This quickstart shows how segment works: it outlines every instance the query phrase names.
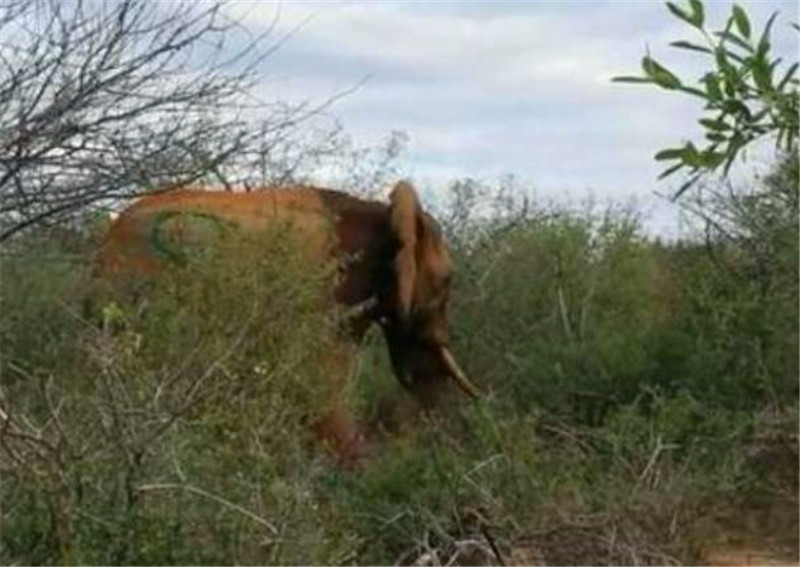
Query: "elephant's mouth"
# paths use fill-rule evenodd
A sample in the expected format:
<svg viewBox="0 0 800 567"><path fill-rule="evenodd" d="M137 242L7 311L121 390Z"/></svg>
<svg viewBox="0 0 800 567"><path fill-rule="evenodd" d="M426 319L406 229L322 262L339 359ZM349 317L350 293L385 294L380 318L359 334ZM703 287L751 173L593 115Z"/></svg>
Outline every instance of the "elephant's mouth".
<svg viewBox="0 0 800 567"><path fill-rule="evenodd" d="M410 346L399 347L390 343L390 354L395 373L402 384L407 388L413 391L440 383L445 376L456 384L464 393L473 398L481 398L481 392L466 376L455 360L454 356L448 347L444 345L422 344Z"/></svg>

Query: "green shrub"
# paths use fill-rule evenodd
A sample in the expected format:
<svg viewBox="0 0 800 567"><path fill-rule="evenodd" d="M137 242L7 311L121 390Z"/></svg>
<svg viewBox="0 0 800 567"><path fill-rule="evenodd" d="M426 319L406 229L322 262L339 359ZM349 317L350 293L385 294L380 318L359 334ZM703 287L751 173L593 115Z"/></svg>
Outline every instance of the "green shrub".
<svg viewBox="0 0 800 567"><path fill-rule="evenodd" d="M4 436L4 459L9 464L2 487L3 561L39 563L324 563L341 552L339 542L323 539L325 510L313 499L314 480L325 468L311 447L310 424L335 399L348 403L348 369L323 368L324 356L336 344L337 314L330 309L331 266L312 271L291 233L280 234L259 234L223 242L149 283L145 301L127 296L107 297L94 309L104 321L81 320L82 290L89 288L89 262L54 252L45 255L38 247L5 259L3 278L6 323L3 335L3 411L10 417Z"/></svg>
<svg viewBox="0 0 800 567"><path fill-rule="evenodd" d="M687 394L709 406L756 411L767 405L781 409L796 406L797 390L798 293L797 158L785 160L760 186L748 193L718 193L713 209L705 202L705 215L717 227L706 244L695 241L664 244L644 238L634 217L611 209L603 214L525 211L487 221L461 214L479 240L455 238L458 280L454 298L456 350L464 355L464 365L499 398L524 413L538 407L578 423L600 424L613 408L663 397Z"/></svg>
<svg viewBox="0 0 800 567"><path fill-rule="evenodd" d="M730 498L745 482L744 456L736 434L732 445L730 431L718 436L735 416L720 417L716 428L705 425L706 435L692 441L690 451L679 451L675 443L697 423L681 421L687 411L678 400L665 403L654 419L631 408L609 417L609 428L578 427L545 415L514 416L493 403L415 427L411 433L384 446L380 459L359 476L330 476L325 490L345 513L340 518L364 539L358 563L379 564L435 558L442 563L491 564L517 557L526 549L547 563L564 564L595 562L602 564L671 563L676 556L688 562L697 560L698 547L691 538L719 497Z"/></svg>
<svg viewBox="0 0 800 567"><path fill-rule="evenodd" d="M467 277L458 282L455 301L458 326L472 330L458 335L460 348L469 358L465 361L500 397L512 399L522 412L540 406L562 414L572 413L589 422L601 421L610 404L630 403L639 394L644 377L660 372L653 363L652 351L654 339L669 324L671 293L655 250L640 234L636 224L628 217L591 217L574 214L540 219L534 218L496 236L489 234L486 247L464 251Z"/></svg>
<svg viewBox="0 0 800 567"><path fill-rule="evenodd" d="M696 205L701 207L708 237L706 246L690 245L677 246L671 252L670 263L683 284L686 312L679 328L686 338L687 371L695 378L698 390L703 390L723 404L750 407L767 404L777 409L796 407L798 392L798 264L800 236L798 232L798 157L790 155L781 160L772 172L751 191L731 190L711 193Z"/></svg>
<svg viewBox="0 0 800 567"><path fill-rule="evenodd" d="M5 258L3 274L4 319L15 324L2 326L2 411L12 417L2 434L2 560L35 563L306 563L589 563L610 564L702 562L706 543L724 539L733 524L758 537L773 533L796 549L797 505L797 228L789 213L796 184L789 161L745 200L716 202L733 222L706 242L658 243L645 238L630 213L518 210L477 219L464 207L450 229L457 276L452 302L453 348L462 366L489 395L475 405L454 393L437 412L420 413L392 376L379 330L370 333L360 356L357 383L330 362L341 314L325 303L333 266L312 272L290 233L237 238L188 255L182 267L136 287L141 296L106 296L94 305L100 325L79 316L91 278L86 255L67 254L51 241ZM351 406L373 427L374 456L359 471L341 471L312 442L309 425L333 400Z"/></svg>

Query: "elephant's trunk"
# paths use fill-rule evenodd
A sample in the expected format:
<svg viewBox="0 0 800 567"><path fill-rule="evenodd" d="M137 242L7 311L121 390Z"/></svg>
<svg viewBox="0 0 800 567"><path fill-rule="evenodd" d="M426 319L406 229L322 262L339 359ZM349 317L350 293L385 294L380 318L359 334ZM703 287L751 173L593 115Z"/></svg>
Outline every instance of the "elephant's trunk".
<svg viewBox="0 0 800 567"><path fill-rule="evenodd" d="M480 390L470 382L457 364L452 354L447 347L443 346L441 348L441 355L449 372L450 375L459 387L467 394L473 398L478 398L482 396Z"/></svg>

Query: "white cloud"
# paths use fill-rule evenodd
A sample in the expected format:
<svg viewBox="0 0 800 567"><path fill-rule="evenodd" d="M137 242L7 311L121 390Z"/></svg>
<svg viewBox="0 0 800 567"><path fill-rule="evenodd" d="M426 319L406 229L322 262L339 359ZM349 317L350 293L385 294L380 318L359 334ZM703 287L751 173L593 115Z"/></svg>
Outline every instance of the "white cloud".
<svg viewBox="0 0 800 567"><path fill-rule="evenodd" d="M697 102L647 88L610 83L613 75L635 73L647 45L661 59L690 76L702 68L696 56L666 47L671 40L691 37L691 30L668 14L662 2L292 2L281 3L233 3L228 13L258 32L277 20L274 38L296 29L294 36L265 64L266 82L260 87L265 97L321 100L356 84L368 74L371 80L331 109L360 142L381 139L392 130L404 130L411 138L404 168L414 176L439 180L466 175L487 177L509 171L531 179L543 192L558 197L568 190L575 197L590 187L599 195L623 199L631 195L651 195L655 187L668 194L669 186L654 183L660 166L652 160L653 152L691 136L701 109ZM746 6L760 26L776 8L791 17L797 10L795 2L774 1L754 2ZM796 54L796 33L776 27L775 48ZM706 2L709 20L720 23L729 12L731 2ZM654 213L660 227L676 214Z"/></svg>

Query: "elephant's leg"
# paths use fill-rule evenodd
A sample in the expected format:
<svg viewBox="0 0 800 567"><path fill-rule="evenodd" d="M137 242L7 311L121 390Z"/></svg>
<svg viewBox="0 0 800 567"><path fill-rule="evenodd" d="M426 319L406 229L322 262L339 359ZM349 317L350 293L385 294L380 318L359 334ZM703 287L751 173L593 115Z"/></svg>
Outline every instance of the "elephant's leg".
<svg viewBox="0 0 800 567"><path fill-rule="evenodd" d="M344 468L352 468L369 453L364 433L354 417L352 408L355 400L356 381L357 346L351 341L343 340L335 342L321 359L322 376L326 383L328 399L323 402L319 418L314 424L314 433L320 442L334 453Z"/></svg>
<svg viewBox="0 0 800 567"><path fill-rule="evenodd" d="M365 437L359 426L353 418L350 410L338 408L331 408L317 421L314 428L317 438L336 455L338 462L345 468L349 469L357 466L362 459L368 455L369 451Z"/></svg>

